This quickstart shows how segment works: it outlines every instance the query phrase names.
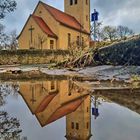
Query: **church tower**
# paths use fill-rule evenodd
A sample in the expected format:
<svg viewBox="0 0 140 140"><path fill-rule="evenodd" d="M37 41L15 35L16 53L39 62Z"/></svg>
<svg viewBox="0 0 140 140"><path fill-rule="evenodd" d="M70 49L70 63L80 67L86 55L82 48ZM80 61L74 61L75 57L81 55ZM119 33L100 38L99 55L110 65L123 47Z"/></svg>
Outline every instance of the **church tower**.
<svg viewBox="0 0 140 140"><path fill-rule="evenodd" d="M82 103L75 112L73 112L70 114L66 116L66 136L65 136L67 140L90 140L91 136L92 136L91 131L91 115L90 111L91 109L90 96L88 96Z"/></svg>
<svg viewBox="0 0 140 140"><path fill-rule="evenodd" d="M64 5L65 13L66 13L76 18L79 22L84 28L86 30L89 32L90 32L90 0L64 0L65 2L65 7Z"/></svg>

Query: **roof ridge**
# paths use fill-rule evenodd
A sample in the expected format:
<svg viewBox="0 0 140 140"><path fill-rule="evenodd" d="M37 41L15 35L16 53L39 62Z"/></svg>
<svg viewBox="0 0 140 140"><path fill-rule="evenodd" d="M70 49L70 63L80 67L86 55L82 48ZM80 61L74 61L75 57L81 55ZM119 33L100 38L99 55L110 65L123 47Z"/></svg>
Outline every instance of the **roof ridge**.
<svg viewBox="0 0 140 140"><path fill-rule="evenodd" d="M74 17L66 13L65 12L58 9L57 8L47 4L41 1L41 2L47 6L48 6L56 10L58 10L58 11L63 13L74 18Z"/></svg>
<svg viewBox="0 0 140 140"><path fill-rule="evenodd" d="M57 8L47 4L41 1L40 2L46 6L47 6L56 10L60 12L61 12L61 13L73 18L76 22L77 20L77 24L78 22L80 26L82 26L77 19L73 16L67 13L65 13L65 12L58 9Z"/></svg>
<svg viewBox="0 0 140 140"><path fill-rule="evenodd" d="M39 1L44 7L51 15L55 20L63 25L71 28L81 32L85 33L89 35L89 31L88 33L85 28L83 26L74 16L70 15L67 13L65 13L65 12L58 9L45 3L41 1Z"/></svg>

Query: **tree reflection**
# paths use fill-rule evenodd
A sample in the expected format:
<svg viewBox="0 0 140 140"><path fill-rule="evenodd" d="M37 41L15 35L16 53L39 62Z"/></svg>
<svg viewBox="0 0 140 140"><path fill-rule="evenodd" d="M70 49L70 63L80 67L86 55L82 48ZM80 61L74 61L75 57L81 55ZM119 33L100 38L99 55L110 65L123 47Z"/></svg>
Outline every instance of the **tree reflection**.
<svg viewBox="0 0 140 140"><path fill-rule="evenodd" d="M22 139L20 135L22 131L20 128L20 123L18 119L14 117L12 117L5 111L0 110L0 140L22 140L26 139L27 140L27 137L22 137ZM18 84L14 83L12 84L4 84L0 85L0 107L4 106L6 103L6 97L9 95L13 95L14 97L18 97L18 86L19 88Z"/></svg>
<svg viewBox="0 0 140 140"><path fill-rule="evenodd" d="M0 123L1 121L0 126L0 137L4 140L9 140L13 139L15 140L19 140L20 136L19 134L23 131L19 128L20 126L20 125L19 121L15 118L9 116L7 112L3 111L0 111Z"/></svg>
<svg viewBox="0 0 140 140"><path fill-rule="evenodd" d="M4 105L6 103L5 98L9 95L14 95L16 98L18 95L18 91L19 87L17 83L14 83L10 84L4 84L0 85L0 106Z"/></svg>

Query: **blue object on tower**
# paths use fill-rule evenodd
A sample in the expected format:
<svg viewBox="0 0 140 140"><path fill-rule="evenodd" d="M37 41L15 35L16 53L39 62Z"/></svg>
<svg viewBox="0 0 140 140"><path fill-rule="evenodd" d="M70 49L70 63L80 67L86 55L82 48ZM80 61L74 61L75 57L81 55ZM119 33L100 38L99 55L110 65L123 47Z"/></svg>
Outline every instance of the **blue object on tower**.
<svg viewBox="0 0 140 140"><path fill-rule="evenodd" d="M92 12L92 15L91 20L94 21L98 21L98 18L99 14L95 9L93 14Z"/></svg>

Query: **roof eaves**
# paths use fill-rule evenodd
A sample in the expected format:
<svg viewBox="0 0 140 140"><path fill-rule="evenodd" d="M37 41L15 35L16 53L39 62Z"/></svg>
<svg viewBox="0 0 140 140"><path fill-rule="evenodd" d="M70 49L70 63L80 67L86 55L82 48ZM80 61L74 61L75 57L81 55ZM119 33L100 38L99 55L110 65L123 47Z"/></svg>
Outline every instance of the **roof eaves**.
<svg viewBox="0 0 140 140"><path fill-rule="evenodd" d="M82 29L84 27L78 22L76 18L68 14L63 12L56 8L46 4L47 3L41 2L46 10L50 13L55 20L61 24L68 27L72 29L74 29L78 31L82 31L80 32L90 35L90 33L86 31L81 30L68 25L62 22L56 18L55 17L46 6L49 6L67 15L74 19L79 25Z"/></svg>
<svg viewBox="0 0 140 140"><path fill-rule="evenodd" d="M68 25L62 22L60 22L60 24L67 27L77 31L80 32L84 33L88 35L89 35L91 34L86 31L81 30Z"/></svg>

